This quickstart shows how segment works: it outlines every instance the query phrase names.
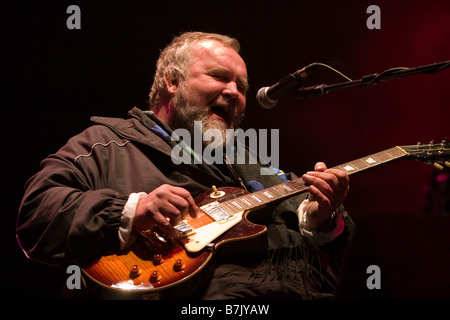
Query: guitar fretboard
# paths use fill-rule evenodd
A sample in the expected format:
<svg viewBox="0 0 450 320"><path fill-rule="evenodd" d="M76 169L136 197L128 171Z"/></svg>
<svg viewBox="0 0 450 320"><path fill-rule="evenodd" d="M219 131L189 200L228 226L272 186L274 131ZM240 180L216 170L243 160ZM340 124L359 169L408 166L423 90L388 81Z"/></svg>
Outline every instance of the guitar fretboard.
<svg viewBox="0 0 450 320"><path fill-rule="evenodd" d="M230 211L236 213L244 210L248 210L258 208L274 201L307 191L309 189L305 184L302 179L296 179L291 181L248 194L227 201L221 202L221 205Z"/></svg>
<svg viewBox="0 0 450 320"><path fill-rule="evenodd" d="M393 161L408 155L408 153L399 147L394 147L365 157L363 157L355 160L344 164L333 167L333 168L342 170L346 172L350 175L369 169L373 167Z"/></svg>
<svg viewBox="0 0 450 320"><path fill-rule="evenodd" d="M308 187L301 178L271 187L222 202L220 204L231 212L236 213L245 210L249 210L258 208L272 202L298 194L308 191ZM381 152L380 152L333 167L333 168L342 170L351 175L371 168L383 164L399 159L408 155L409 154L399 147L394 147Z"/></svg>

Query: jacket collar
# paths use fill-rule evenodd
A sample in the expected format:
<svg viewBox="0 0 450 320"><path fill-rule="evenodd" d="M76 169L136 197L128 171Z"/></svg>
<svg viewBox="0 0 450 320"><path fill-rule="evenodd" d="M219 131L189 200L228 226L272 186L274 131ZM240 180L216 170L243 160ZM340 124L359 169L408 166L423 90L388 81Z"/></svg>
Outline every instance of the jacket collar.
<svg viewBox="0 0 450 320"><path fill-rule="evenodd" d="M129 117L128 119L104 117L96 117L98 116L91 117L91 121L97 124L105 125L115 132L119 135L130 140L136 141L154 148L170 156L172 151L172 147L165 140L154 128L158 124L154 121L145 113L140 109L135 107L128 112ZM169 140L170 136L168 136Z"/></svg>

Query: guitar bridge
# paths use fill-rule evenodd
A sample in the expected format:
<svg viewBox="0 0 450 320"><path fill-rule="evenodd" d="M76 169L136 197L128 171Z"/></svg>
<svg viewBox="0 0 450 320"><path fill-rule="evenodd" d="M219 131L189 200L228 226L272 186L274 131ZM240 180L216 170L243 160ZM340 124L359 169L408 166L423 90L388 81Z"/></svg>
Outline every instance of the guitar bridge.
<svg viewBox="0 0 450 320"><path fill-rule="evenodd" d="M179 238L184 238L192 235L196 233L190 225L188 225L186 221L181 221L179 224L174 227L174 228L180 232L180 234Z"/></svg>

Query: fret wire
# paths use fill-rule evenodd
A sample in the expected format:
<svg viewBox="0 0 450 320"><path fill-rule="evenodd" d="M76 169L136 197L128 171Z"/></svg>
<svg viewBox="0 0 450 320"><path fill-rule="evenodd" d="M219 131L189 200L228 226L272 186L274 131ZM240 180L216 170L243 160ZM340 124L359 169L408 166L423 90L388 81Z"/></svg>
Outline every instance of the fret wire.
<svg viewBox="0 0 450 320"><path fill-rule="evenodd" d="M245 209L237 200L238 199L232 199L234 200L230 200L226 201L229 202L231 204L236 208L237 208L236 212L237 212L241 211Z"/></svg>
<svg viewBox="0 0 450 320"><path fill-rule="evenodd" d="M405 155L404 151L396 147L395 147L393 148L392 148L386 151L388 151L391 155L392 153L392 157L394 157L396 159L401 157Z"/></svg>
<svg viewBox="0 0 450 320"><path fill-rule="evenodd" d="M277 190L276 189L275 187L271 187L267 189L266 190L276 198L278 198L283 195Z"/></svg>
<svg viewBox="0 0 450 320"><path fill-rule="evenodd" d="M235 200L240 203L238 204L241 204L244 209L249 209L251 206L251 204L246 202L242 199L242 197L238 198Z"/></svg>
<svg viewBox="0 0 450 320"><path fill-rule="evenodd" d="M294 193L299 190L301 190L301 189L298 184L293 181L289 181L287 184L289 187L293 189L292 193Z"/></svg>
<svg viewBox="0 0 450 320"><path fill-rule="evenodd" d="M290 185L286 183L281 185L280 184L280 188L284 190L287 194L290 194L294 192L295 191L292 187L288 186Z"/></svg>
<svg viewBox="0 0 450 320"><path fill-rule="evenodd" d="M287 195L291 194L294 190L286 183L282 184L280 184L279 187L280 188L285 192L285 195Z"/></svg>
<svg viewBox="0 0 450 320"><path fill-rule="evenodd" d="M366 162L366 161L362 159L358 159L358 160L351 162L357 169L358 171L363 170L371 166Z"/></svg>
<svg viewBox="0 0 450 320"><path fill-rule="evenodd" d="M388 161L390 161L396 158L389 152L392 150L388 150L381 152L376 155L383 161L380 162L384 163Z"/></svg>
<svg viewBox="0 0 450 320"><path fill-rule="evenodd" d="M259 203L254 200L254 199L250 197L250 193L249 195L246 195L241 198L245 201L248 201L252 207L256 205L259 205Z"/></svg>
<svg viewBox="0 0 450 320"><path fill-rule="evenodd" d="M267 195L266 195L264 191L266 190L260 190L253 193L254 194L256 195L265 203L271 200L270 199Z"/></svg>
<svg viewBox="0 0 450 320"><path fill-rule="evenodd" d="M294 181L290 181L289 184L289 186L293 188L293 192L290 193L293 194L297 194L304 190L306 188L305 185L301 186L297 183Z"/></svg>
<svg viewBox="0 0 450 320"><path fill-rule="evenodd" d="M260 195L255 192L256 193L252 193L248 196L252 199L255 200L257 204L261 204L266 202L262 199L261 199Z"/></svg>
<svg viewBox="0 0 450 320"><path fill-rule="evenodd" d="M382 161L383 163L392 159L392 157L389 153L385 152L379 153L376 155L381 159L381 163Z"/></svg>
<svg viewBox="0 0 450 320"><path fill-rule="evenodd" d="M271 190L269 190L270 188L264 190L262 190L261 193L264 194L265 197L270 201L277 198L274 194L272 194ZM268 194L269 196L266 195Z"/></svg>
<svg viewBox="0 0 450 320"><path fill-rule="evenodd" d="M284 197L286 195L286 191L284 189L279 187L280 186L274 186L273 189L280 194L280 197Z"/></svg>
<svg viewBox="0 0 450 320"><path fill-rule="evenodd" d="M225 202L221 202L221 206L222 205L227 209L234 214L240 211L241 210L238 210L233 204L232 205L230 201L223 201Z"/></svg>

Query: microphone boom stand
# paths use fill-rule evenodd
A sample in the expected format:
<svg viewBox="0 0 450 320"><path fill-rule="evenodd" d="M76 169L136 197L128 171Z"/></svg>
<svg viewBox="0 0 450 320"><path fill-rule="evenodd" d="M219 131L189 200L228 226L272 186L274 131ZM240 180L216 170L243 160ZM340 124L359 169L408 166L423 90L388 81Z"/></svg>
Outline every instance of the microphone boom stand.
<svg viewBox="0 0 450 320"><path fill-rule="evenodd" d="M359 86L363 88L389 80L417 74L430 74L439 72L446 68L450 67L450 60L446 61L412 68L394 68L386 70L379 74L373 74L364 76L360 79L356 80L351 80L346 82L330 85L324 84L300 88L295 90L293 93L303 100L310 97L321 96L326 94L330 91L350 87Z"/></svg>

